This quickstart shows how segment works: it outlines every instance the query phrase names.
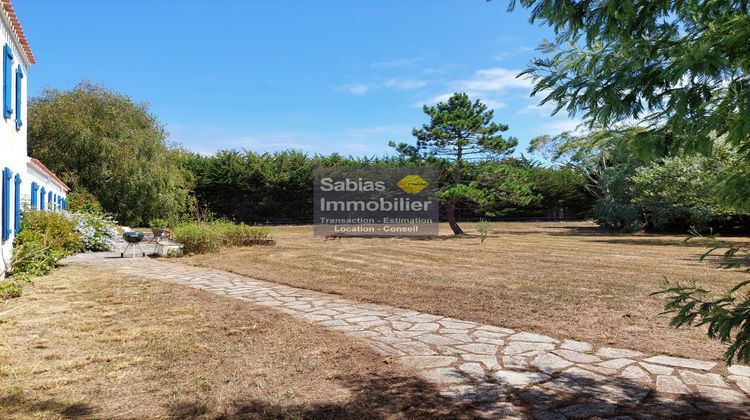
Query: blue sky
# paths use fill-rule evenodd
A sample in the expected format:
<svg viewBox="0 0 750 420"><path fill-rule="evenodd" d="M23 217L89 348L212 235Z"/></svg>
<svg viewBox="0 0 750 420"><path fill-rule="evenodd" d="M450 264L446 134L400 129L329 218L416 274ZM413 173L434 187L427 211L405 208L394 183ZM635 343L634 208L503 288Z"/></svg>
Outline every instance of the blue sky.
<svg viewBox="0 0 750 420"><path fill-rule="evenodd" d="M175 1L17 0L13 2L38 62L29 72L30 95L37 95L45 86L68 89L84 78L151 104L151 109L166 126L172 140L202 154L235 147L264 152L292 148L309 152L378 155L389 152L388 140L412 142L411 129L427 121L420 105L437 101L455 91L465 91L496 108L496 121L510 125L509 135L519 137L522 152L532 137L574 128L577 122L564 115L551 117L548 109L537 108L538 99L529 98L530 82L513 77L538 53L535 48L543 38L551 38L549 29L529 24L526 10L506 11L507 1L462 0L381 0Z"/></svg>

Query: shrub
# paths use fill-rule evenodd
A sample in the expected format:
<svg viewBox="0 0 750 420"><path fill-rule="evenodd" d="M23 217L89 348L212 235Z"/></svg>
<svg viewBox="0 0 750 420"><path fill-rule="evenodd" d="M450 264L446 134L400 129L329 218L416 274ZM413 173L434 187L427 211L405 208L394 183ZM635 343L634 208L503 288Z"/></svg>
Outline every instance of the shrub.
<svg viewBox="0 0 750 420"><path fill-rule="evenodd" d="M64 213L39 211L31 211L23 212L21 224L21 232L14 238L14 251L11 266L11 275L20 279L43 275L49 273L61 259L81 249L81 236L74 231L75 222L69 219Z"/></svg>
<svg viewBox="0 0 750 420"><path fill-rule="evenodd" d="M184 254L195 254L218 251L221 247L244 246L259 244L272 244L274 240L270 239L270 229L266 227L256 227L224 221L214 221L212 222L194 222L178 225L173 232L174 239L183 245Z"/></svg>
<svg viewBox="0 0 750 420"><path fill-rule="evenodd" d="M476 224L476 228L480 235L480 243L483 243L486 239L488 233L491 227L491 223L485 220L481 220Z"/></svg>
<svg viewBox="0 0 750 420"><path fill-rule="evenodd" d="M77 188L67 194L68 205L67 210L73 212L82 212L96 214L103 214L103 209L98 199L91 193L87 190L82 188Z"/></svg>
<svg viewBox="0 0 750 420"><path fill-rule="evenodd" d="M218 251L221 245L221 238L219 232L215 230L207 223L200 223L196 222L177 226L173 231L173 236L174 240L183 245L183 250L185 254L198 254Z"/></svg>
<svg viewBox="0 0 750 420"><path fill-rule="evenodd" d="M165 220L167 219L156 218L149 221L149 227L154 228L168 228L170 225L169 221Z"/></svg>
<svg viewBox="0 0 750 420"><path fill-rule="evenodd" d="M597 224L605 228L621 232L635 232L641 230L644 225L640 207L629 203L617 202L600 202L595 205L594 212L594 218Z"/></svg>
<svg viewBox="0 0 750 420"><path fill-rule="evenodd" d="M82 246L82 251L89 251L93 252L104 251L110 251L116 246L119 234L116 223L108 216L100 215L89 213L74 213L67 216L76 223L74 230L81 236Z"/></svg>

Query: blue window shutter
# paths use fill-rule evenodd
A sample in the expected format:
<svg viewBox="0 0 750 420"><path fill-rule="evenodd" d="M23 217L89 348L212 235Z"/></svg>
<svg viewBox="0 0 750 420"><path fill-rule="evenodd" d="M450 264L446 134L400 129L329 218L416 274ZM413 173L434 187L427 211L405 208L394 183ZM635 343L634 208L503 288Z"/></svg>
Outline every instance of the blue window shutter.
<svg viewBox="0 0 750 420"><path fill-rule="evenodd" d="M14 231L17 235L20 231L21 225L21 184L22 182L20 174L16 174L14 180Z"/></svg>
<svg viewBox="0 0 750 420"><path fill-rule="evenodd" d="M53 192L50 191L48 194L47 201L47 206L50 211L54 210L53 199Z"/></svg>
<svg viewBox="0 0 750 420"><path fill-rule="evenodd" d="M5 44L3 50L3 115L6 120L12 115L13 111L11 99L12 99L12 91L11 93L12 85L12 69L13 55L12 50L8 44Z"/></svg>
<svg viewBox="0 0 750 420"><path fill-rule="evenodd" d="M12 177L12 173L9 168L5 167L2 173L2 218L2 240L7 241L10 237L11 232L10 223L10 181Z"/></svg>
<svg viewBox="0 0 750 420"><path fill-rule="evenodd" d="M39 186L36 182L32 182L31 187L31 208L33 209L37 209L38 205L38 190Z"/></svg>
<svg viewBox="0 0 750 420"><path fill-rule="evenodd" d="M40 210L45 210L46 205L45 204L45 199L46 195L45 188L43 187L41 188L40 199Z"/></svg>
<svg viewBox="0 0 750 420"><path fill-rule="evenodd" d="M22 106L22 96L23 92L22 90L22 86L23 73L20 65L18 65L16 72L16 101L15 105L16 109L16 119L15 117L16 125L16 129L20 130L22 123L22 112L21 114Z"/></svg>

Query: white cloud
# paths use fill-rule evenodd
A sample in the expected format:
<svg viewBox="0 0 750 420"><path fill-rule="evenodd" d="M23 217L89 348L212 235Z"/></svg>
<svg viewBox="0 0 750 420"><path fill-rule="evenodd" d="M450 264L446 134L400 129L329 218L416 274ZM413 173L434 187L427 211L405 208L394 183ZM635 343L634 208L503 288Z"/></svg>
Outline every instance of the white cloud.
<svg viewBox="0 0 750 420"><path fill-rule="evenodd" d="M351 84L347 84L336 87L336 90L342 90L354 95L363 95L367 93L375 87L373 84L367 83L353 83Z"/></svg>
<svg viewBox="0 0 750 420"><path fill-rule="evenodd" d="M471 100L479 99L483 103L491 109L498 109L506 107L508 105L506 103L490 98L483 94L472 92L466 92L469 96ZM420 108L424 105L434 105L440 102L444 102L446 101L455 94L451 92L447 92L433 97L425 101L415 104L415 106Z"/></svg>
<svg viewBox="0 0 750 420"><path fill-rule="evenodd" d="M382 82L362 83L353 83L337 86L335 89L339 91L345 91L351 94L360 96L375 90L380 89L411 90L422 88L429 83L427 80L418 79L392 78Z"/></svg>
<svg viewBox="0 0 750 420"><path fill-rule="evenodd" d="M581 133L586 131L582 121L578 119L562 119L560 120L552 121L541 125L540 128L545 132L542 134L559 134L563 132L568 132Z"/></svg>
<svg viewBox="0 0 750 420"><path fill-rule="evenodd" d="M389 88L404 90L418 89L427 85L429 83L425 80L417 79L410 79L392 78L385 81L383 84L384 87Z"/></svg>
<svg viewBox="0 0 750 420"><path fill-rule="evenodd" d="M480 92L499 91L509 89L532 89L532 81L527 77L515 77L521 72L518 70L512 70L499 67L494 68L484 69L476 71L470 79L462 80L458 82L458 86L464 90L468 90Z"/></svg>

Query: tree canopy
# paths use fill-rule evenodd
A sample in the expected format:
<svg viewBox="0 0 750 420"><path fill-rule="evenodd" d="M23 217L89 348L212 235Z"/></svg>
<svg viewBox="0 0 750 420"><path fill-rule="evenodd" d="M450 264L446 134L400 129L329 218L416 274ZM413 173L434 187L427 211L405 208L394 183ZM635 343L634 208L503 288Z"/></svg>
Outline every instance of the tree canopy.
<svg viewBox="0 0 750 420"><path fill-rule="evenodd" d="M709 154L717 139L721 138L750 162L750 2L746 0L689 0L667 1L638 0L564 1L518 0L522 6L531 9L531 21L548 25L555 31L555 38L542 44L539 49L545 56L533 60L524 74L534 78L533 94L543 95L542 103L554 103L556 112L564 110L571 114L581 114L592 125L613 129L623 122L635 122L644 129L635 140L641 151L656 154L695 152ZM730 188L741 193L724 195L744 205L750 205L746 198L750 189L750 180L737 176L732 181Z"/></svg>
<svg viewBox="0 0 750 420"><path fill-rule="evenodd" d="M455 93L445 102L440 102L433 106L424 106L424 112L430 119L429 123L423 124L421 128L415 128L412 133L417 139L417 147L411 150L407 145L397 145L397 149L403 152L421 153L452 163L444 169L450 172L449 182L444 183L439 194L446 207L447 220L454 234L463 234L462 230L456 221L455 209L457 204L465 200L486 204L499 198L494 194L488 194L488 190L479 188L477 183L465 183L465 161L480 159L485 160L509 155L517 144L516 138L505 138L501 133L508 130L508 125L493 123L494 112L478 100L472 102L466 93ZM522 187L513 191L525 191ZM506 183L511 179L504 176Z"/></svg>
<svg viewBox="0 0 750 420"><path fill-rule="evenodd" d="M111 91L99 85L83 82L71 90L46 89L41 96L29 100L28 146L30 155L38 158L75 190L88 190L98 199L105 211L112 213L121 223L138 224L154 218L174 218L186 208L190 187L179 160L179 151L167 143L167 134L162 124L149 111L148 105L133 102L129 97Z"/></svg>

